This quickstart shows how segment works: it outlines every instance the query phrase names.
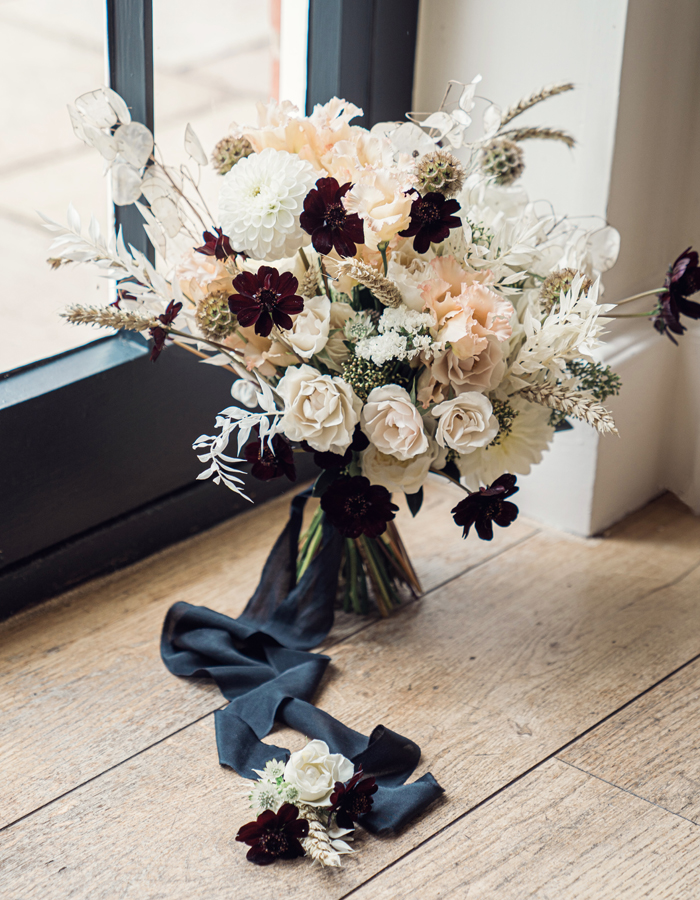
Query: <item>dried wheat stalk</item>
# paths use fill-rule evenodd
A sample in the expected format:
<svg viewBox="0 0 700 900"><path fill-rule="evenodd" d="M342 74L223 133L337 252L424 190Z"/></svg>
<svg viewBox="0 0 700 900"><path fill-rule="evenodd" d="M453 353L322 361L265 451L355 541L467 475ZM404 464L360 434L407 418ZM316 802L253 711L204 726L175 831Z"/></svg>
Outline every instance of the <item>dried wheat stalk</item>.
<svg viewBox="0 0 700 900"><path fill-rule="evenodd" d="M594 400L588 395L580 391L559 385L550 384L530 385L519 392L527 400L535 402L574 417L591 425L601 434L612 433L618 434L612 415L606 407Z"/></svg>
<svg viewBox="0 0 700 900"><path fill-rule="evenodd" d="M303 276L299 285L298 294L305 299L311 299L315 297L319 294L320 272L316 263L312 261Z"/></svg>
<svg viewBox="0 0 700 900"><path fill-rule="evenodd" d="M383 305L389 307L398 307L402 302L400 291L394 282L379 273L371 266L360 260L350 258L333 261L332 266L335 276L346 275L357 281L370 290Z"/></svg>
<svg viewBox="0 0 700 900"><path fill-rule="evenodd" d="M530 95L504 111L501 118L501 126L505 125L513 119L532 107L548 98L573 89L574 85L571 83L561 83L542 88L541 90Z"/></svg>
<svg viewBox="0 0 700 900"><path fill-rule="evenodd" d="M307 838L302 838L300 842L308 857L319 862L322 866L333 867L341 867L341 861L338 852L332 847L330 838L316 810L312 807L302 804L298 804L300 816L309 822L309 832Z"/></svg>
<svg viewBox="0 0 700 900"><path fill-rule="evenodd" d="M530 139L555 140L561 141L571 148L575 146L576 141L570 134L562 130L545 127L534 126L500 132L498 136L517 142Z"/></svg>
<svg viewBox="0 0 700 900"><path fill-rule="evenodd" d="M72 323L90 324L102 327L109 327L137 331L141 331L160 326L159 322L156 317L143 315L131 311L121 310L113 306L101 307L84 306L77 303L59 314Z"/></svg>

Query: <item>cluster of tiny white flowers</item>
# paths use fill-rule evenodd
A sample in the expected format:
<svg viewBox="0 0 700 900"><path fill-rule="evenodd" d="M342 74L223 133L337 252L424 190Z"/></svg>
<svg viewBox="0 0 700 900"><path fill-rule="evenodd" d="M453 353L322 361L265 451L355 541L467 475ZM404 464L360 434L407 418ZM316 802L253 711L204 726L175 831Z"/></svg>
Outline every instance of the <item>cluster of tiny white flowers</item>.
<svg viewBox="0 0 700 900"><path fill-rule="evenodd" d="M387 308L383 313L378 324L379 334L359 340L355 349L356 355L364 359L371 360L376 366L381 366L391 360L411 360L423 352L431 349L434 341L428 329L436 323L431 313L423 313L404 306L394 308Z"/></svg>
<svg viewBox="0 0 700 900"><path fill-rule="evenodd" d="M383 333L390 331L402 331L412 334L416 334L424 331L435 325L435 319L430 312L420 312L403 305L398 307L386 308L383 313L378 324L378 332Z"/></svg>

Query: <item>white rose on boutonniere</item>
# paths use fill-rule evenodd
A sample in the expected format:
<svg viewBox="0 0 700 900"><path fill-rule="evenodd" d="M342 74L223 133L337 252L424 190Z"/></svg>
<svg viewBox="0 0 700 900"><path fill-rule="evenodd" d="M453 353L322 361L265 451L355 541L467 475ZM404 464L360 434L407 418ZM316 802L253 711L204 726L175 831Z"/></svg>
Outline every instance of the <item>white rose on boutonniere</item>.
<svg viewBox="0 0 700 900"><path fill-rule="evenodd" d="M306 441L316 451L343 454L351 443L355 427L359 421L362 404L349 385L339 377L323 375L310 365L304 364L288 368L276 389L285 402L285 411L281 421L281 429L287 438L294 441Z"/></svg>
<svg viewBox="0 0 700 900"><path fill-rule="evenodd" d="M468 454L491 443L498 433L499 427L498 421L494 415L491 403L484 395L476 392L468 392L459 395L451 400L445 401L433 407L432 414L438 421L435 438L439 445L455 450L458 454Z"/></svg>
<svg viewBox="0 0 700 900"><path fill-rule="evenodd" d="M331 806L330 798L336 782L347 782L354 774L354 764L341 754L331 754L327 744L320 740L312 740L301 750L292 753L284 769L284 781L298 789L298 800L311 806Z"/></svg>

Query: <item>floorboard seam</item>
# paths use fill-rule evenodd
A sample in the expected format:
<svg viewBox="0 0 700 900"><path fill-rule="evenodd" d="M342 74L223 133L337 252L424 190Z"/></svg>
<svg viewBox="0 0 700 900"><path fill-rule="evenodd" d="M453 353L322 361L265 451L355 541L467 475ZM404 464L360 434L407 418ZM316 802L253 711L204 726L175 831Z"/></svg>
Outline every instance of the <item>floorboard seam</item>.
<svg viewBox="0 0 700 900"><path fill-rule="evenodd" d="M218 710L225 708L229 704L225 703L207 712L195 719L102 771L58 795L12 821L0 827L0 833L10 828L39 811L62 799L127 762L132 760L187 729L212 715ZM482 560L470 567L428 590L421 597L404 604L404 608L417 600L421 600L440 588L478 568L518 546L540 533L541 528L525 536L518 541ZM324 652L331 647L338 646L354 637L358 634L380 623L383 619L376 619L355 631L339 639L332 644L323 646L320 652Z"/></svg>
<svg viewBox="0 0 700 900"><path fill-rule="evenodd" d="M610 713L605 716L557 749L460 814L420 842L348 892L336 900L344 900L418 850L450 828L528 776L551 760L556 758L567 749L668 680L686 668L700 660L700 652L673 670Z"/></svg>
<svg viewBox="0 0 700 900"><path fill-rule="evenodd" d="M594 778L616 789L656 808L679 818L697 827L698 823L681 814L667 808L620 785L610 781L588 770L576 765L561 757L556 757L557 761L565 764L586 775Z"/></svg>
<svg viewBox="0 0 700 900"><path fill-rule="evenodd" d="M83 787L100 778L122 765L132 760L168 740L172 737L214 714L218 710L211 710L198 718L167 735L102 771L44 803L14 820L0 827L0 833L14 826L38 812L66 797ZM219 709L223 709L227 704L223 704Z"/></svg>

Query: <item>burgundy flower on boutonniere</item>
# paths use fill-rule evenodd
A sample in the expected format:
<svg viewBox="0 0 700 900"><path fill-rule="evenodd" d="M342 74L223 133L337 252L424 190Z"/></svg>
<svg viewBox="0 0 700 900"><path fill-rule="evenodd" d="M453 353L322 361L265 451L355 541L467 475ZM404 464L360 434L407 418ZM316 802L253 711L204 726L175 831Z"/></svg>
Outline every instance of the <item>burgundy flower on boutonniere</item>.
<svg viewBox="0 0 700 900"><path fill-rule="evenodd" d="M194 250L208 256L213 256L217 259L222 261L234 255L228 237L224 235L221 228L214 228L214 234L206 231L202 234L205 241L204 245Z"/></svg>
<svg viewBox="0 0 700 900"><path fill-rule="evenodd" d="M155 362L162 351L164 347L168 332L163 328L157 326L148 330L149 334L153 340L153 346L150 358L151 362ZM166 308L165 312L156 318L165 325L171 324L182 308L182 302L171 301Z"/></svg>
<svg viewBox="0 0 700 900"><path fill-rule="evenodd" d="M490 541L493 537L492 521L501 527L507 527L517 518L519 510L515 504L505 499L520 490L516 485L516 475L504 474L497 479L488 487L483 487L466 497L451 511L456 524L464 528L463 537L467 537L471 526L475 525L479 538Z"/></svg>
<svg viewBox="0 0 700 900"><path fill-rule="evenodd" d="M379 485L372 485L365 476L342 476L331 483L321 497L320 503L329 523L337 529L343 537L356 538L363 534L375 539L386 530L387 522L394 519L398 508L391 500L391 495L387 489Z"/></svg>
<svg viewBox="0 0 700 900"><path fill-rule="evenodd" d="M272 438L271 446L266 438L264 444L259 439L249 442L244 449L244 456L247 462L252 464L251 473L257 480L268 481L286 475L290 481L296 482L296 473L292 447L281 434L275 434Z"/></svg>
<svg viewBox="0 0 700 900"><path fill-rule="evenodd" d="M346 784L335 782L334 791L330 798L331 806L329 813L329 821L331 816L335 815L336 823L340 828L352 829L357 822L370 811L374 801L372 796L379 789L373 777L365 777L361 767Z"/></svg>
<svg viewBox="0 0 700 900"><path fill-rule="evenodd" d="M460 204L454 199L447 200L443 194L436 191L428 193L424 198L417 194L412 203L409 227L398 234L403 237L414 237L414 248L417 253L426 253L432 243L438 243L446 239L449 235L450 229L459 227L463 224L455 214L460 208Z"/></svg>
<svg viewBox="0 0 700 900"><path fill-rule="evenodd" d="M334 247L340 257L355 256L357 244L364 244L364 233L362 221L356 213L348 214L341 200L353 185L349 182L340 186L336 178L326 177L318 180L314 188L307 195L304 201L304 210L300 216L300 226L311 235L314 248L321 254L328 254Z"/></svg>
<svg viewBox="0 0 700 900"><path fill-rule="evenodd" d="M280 273L277 269L269 266L261 266L256 274L244 271L233 280L233 287L238 293L230 296L228 301L230 310L235 314L241 327L255 326L255 333L266 338L270 333L274 324L281 329L291 330L293 326L293 321L290 316L302 312L304 307L303 298L296 295L299 280L289 272Z"/></svg>
<svg viewBox="0 0 700 900"><path fill-rule="evenodd" d="M700 319L700 304L687 298L700 290L700 269L698 265L698 253L689 247L679 256L669 268L664 284L666 291L660 295L657 309L652 317L653 325L659 333L666 334L673 343L678 344L670 332L681 335L686 331L686 327L680 323L680 315L685 315L693 319Z"/></svg>
<svg viewBox="0 0 700 900"><path fill-rule="evenodd" d="M250 847L246 859L258 865L268 865L278 858L289 859L304 856L305 852L300 843L300 839L308 836L309 824L307 820L298 818L299 811L297 807L285 802L277 813L267 810L260 815L255 822L248 823L239 829L236 840L245 843Z"/></svg>

